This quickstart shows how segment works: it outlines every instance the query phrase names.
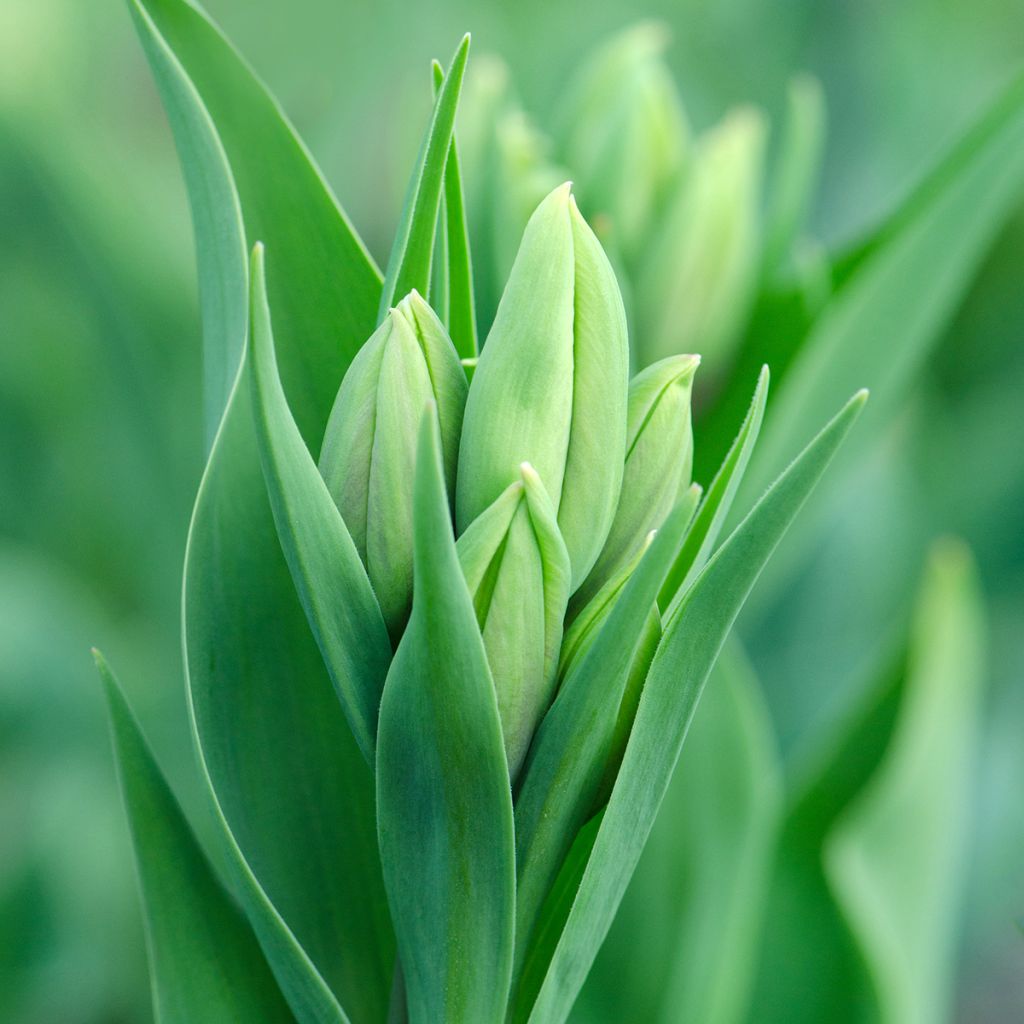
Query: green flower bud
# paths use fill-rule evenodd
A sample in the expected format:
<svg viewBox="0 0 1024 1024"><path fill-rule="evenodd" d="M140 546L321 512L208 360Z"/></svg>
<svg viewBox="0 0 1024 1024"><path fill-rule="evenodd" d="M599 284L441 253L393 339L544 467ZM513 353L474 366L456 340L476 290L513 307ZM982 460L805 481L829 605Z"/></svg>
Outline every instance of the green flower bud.
<svg viewBox="0 0 1024 1024"><path fill-rule="evenodd" d="M531 218L470 387L460 448L456 506L459 528L464 531L519 475L522 462L533 464L557 509L557 521L570 556L574 588L586 577L606 540L618 501L625 455L628 348L624 309L612 269L598 242L576 208L566 184L548 195Z"/></svg>
<svg viewBox="0 0 1024 1024"><path fill-rule="evenodd" d="M665 359L642 371L630 383L628 400L627 449L621 493L613 524L601 553L585 582L573 596L573 610L581 608L641 547L650 531L658 527L690 484L693 456L691 413L691 392L695 372L700 362L700 356L682 355Z"/></svg>
<svg viewBox="0 0 1024 1024"><path fill-rule="evenodd" d="M642 23L620 34L599 50L585 66L569 91L560 122L561 156L576 176L581 205L593 220L607 217L618 247L628 262L632 262L643 246L673 184L681 173L689 144L689 131L683 107L671 74L662 58L668 39L668 29L657 23Z"/></svg>
<svg viewBox="0 0 1024 1024"><path fill-rule="evenodd" d="M527 464L522 464L519 477L470 526L457 541L457 552L475 607L496 690L511 779L515 780L525 757L536 726L551 702L556 681L563 619L569 595L570 577L569 556L557 525L553 505L537 473Z"/></svg>
<svg viewBox="0 0 1024 1024"><path fill-rule="evenodd" d="M756 285L760 254L760 207L766 130L763 115L751 109L740 109L731 114L700 141L690 165L638 273L637 301L642 320L641 343L643 364L680 352L700 351L715 374L727 363L738 334L745 322Z"/></svg>
<svg viewBox="0 0 1024 1024"><path fill-rule="evenodd" d="M413 486L416 446L423 409L429 400L436 404L449 494L453 493L460 433L468 385L457 352L437 316L415 290L390 311L378 329L357 354L343 380L328 423L320 459L320 471L364 562L393 640L400 636L409 614L412 592L412 542Z"/></svg>

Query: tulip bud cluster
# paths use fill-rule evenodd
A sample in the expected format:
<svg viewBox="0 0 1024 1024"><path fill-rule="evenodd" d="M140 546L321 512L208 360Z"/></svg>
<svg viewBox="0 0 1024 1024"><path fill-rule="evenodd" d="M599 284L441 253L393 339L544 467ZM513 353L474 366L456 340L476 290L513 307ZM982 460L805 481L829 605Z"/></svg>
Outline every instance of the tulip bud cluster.
<svg viewBox="0 0 1024 1024"><path fill-rule="evenodd" d="M496 693L510 774L515 780L525 762L535 730L554 697L569 654L563 647L564 630L571 624L572 651L584 648L610 610L650 537L689 486L692 457L690 394L698 357L676 355L648 368L628 383L629 348L623 300L608 258L565 184L551 191L531 216L470 385L443 324L415 291L393 308L354 360L341 385L322 449L320 471L352 536L395 643L404 631L412 599L413 486L417 431L425 405L436 410L446 479L458 537L457 553L477 617ZM660 634L654 608L637 670L644 669Z"/></svg>

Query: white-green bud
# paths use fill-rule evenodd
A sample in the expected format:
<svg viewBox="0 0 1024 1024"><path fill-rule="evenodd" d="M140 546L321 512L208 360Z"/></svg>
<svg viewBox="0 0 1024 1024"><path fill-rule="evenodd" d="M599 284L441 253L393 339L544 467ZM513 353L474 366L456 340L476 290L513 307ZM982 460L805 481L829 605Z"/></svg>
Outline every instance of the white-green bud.
<svg viewBox="0 0 1024 1024"><path fill-rule="evenodd" d="M549 194L531 218L470 387L459 454L456 507L459 530L464 531L519 475L522 462L532 463L552 499L571 562L574 588L586 577L605 542L619 498L625 456L628 349L625 315L614 273L598 241L578 211L566 184Z"/></svg>
<svg viewBox="0 0 1024 1024"><path fill-rule="evenodd" d="M641 358L644 365L679 352L701 351L710 370L717 374L726 363L746 319L756 284L760 257L760 212L766 127L762 114L746 107L735 111L700 140L687 171L639 270L637 301L641 317Z"/></svg>
<svg viewBox="0 0 1024 1024"><path fill-rule="evenodd" d="M586 580L573 597L573 609L579 609L639 551L650 531L659 527L690 483L693 459L691 396L693 379L701 357L694 355L681 355L667 358L640 372L630 383L628 400L627 449L621 493L613 524L601 554Z"/></svg>
<svg viewBox="0 0 1024 1024"><path fill-rule="evenodd" d="M393 640L400 636L409 614L412 592L413 485L416 448L423 408L430 401L436 404L449 497L453 494L460 432L468 385L456 351L440 320L415 290L388 313L383 322L357 354L343 380L327 426L320 459L320 471L361 556Z"/></svg>
<svg viewBox="0 0 1024 1024"><path fill-rule="evenodd" d="M556 682L563 621L570 590L569 556L557 526L553 505L537 473L527 463L520 467L520 479L510 484L491 506L476 519L457 541L457 552L475 608L496 690L510 774L514 782L526 754L537 724L551 702Z"/></svg>
<svg viewBox="0 0 1024 1024"><path fill-rule="evenodd" d="M647 22L626 30L596 52L570 88L560 121L560 155L576 177L581 205L591 218L607 218L618 248L629 264L634 261L682 170L689 145L689 131L681 99L662 56L670 35L663 25Z"/></svg>

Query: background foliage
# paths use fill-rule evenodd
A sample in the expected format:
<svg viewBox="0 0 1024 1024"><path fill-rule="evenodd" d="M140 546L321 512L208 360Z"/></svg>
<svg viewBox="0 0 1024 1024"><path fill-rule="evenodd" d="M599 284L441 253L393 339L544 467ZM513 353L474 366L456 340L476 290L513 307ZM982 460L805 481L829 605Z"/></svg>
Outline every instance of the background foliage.
<svg viewBox="0 0 1024 1024"><path fill-rule="evenodd" d="M157 752L187 807L194 807L178 645L178 579L188 515L202 460L199 340L189 219L177 160L150 76L123 4L64 0L6 0L0 8L0 315L0 856L0 1019L24 1023L144 1021L149 1012L133 875L89 645L99 643L117 665ZM669 57L696 126L704 128L736 102L753 101L777 117L791 73L809 70L823 81L830 116L823 189L812 216L814 232L832 244L854 237L899 198L1018 66L1024 55L1010 0L910 0L899 5L792 2L545 4L338 5L316 0L280 4L209 0L207 6L280 97L381 262L429 101L428 61L470 27L477 53L491 49L507 59L526 105L546 112L589 47L638 17L659 16L675 30ZM1007 223L926 371L916 378L894 423L830 496L832 530L805 550L786 583L751 608L740 627L764 689L786 769L868 679L896 622L905 621L932 539L947 531L965 537L979 562L990 640L980 748L972 795L971 851L957 990L962 1021L1003 1021L1024 1003L1021 941L1012 921L1024 911L1024 807L1018 795L1024 772L1024 651L1018 625L1024 615L1024 459L1020 454L1019 402L1024 386L1024 210Z"/></svg>

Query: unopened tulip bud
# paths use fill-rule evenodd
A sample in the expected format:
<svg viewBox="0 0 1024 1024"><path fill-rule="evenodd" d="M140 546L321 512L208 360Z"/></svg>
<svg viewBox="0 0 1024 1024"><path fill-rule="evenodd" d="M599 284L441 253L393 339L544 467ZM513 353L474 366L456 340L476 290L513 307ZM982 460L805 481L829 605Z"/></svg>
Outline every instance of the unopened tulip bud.
<svg viewBox="0 0 1024 1024"><path fill-rule="evenodd" d="M693 457L691 413L691 391L695 372L700 362L700 356L681 355L665 359L642 371L630 383L628 400L627 449L621 494L613 523L602 552L586 580L573 597L573 609L582 608L612 576L636 554L650 531L662 523L690 482Z"/></svg>
<svg viewBox="0 0 1024 1024"><path fill-rule="evenodd" d="M556 681L564 615L569 595L570 577L569 557L557 526L553 505L537 473L527 464L522 465L519 477L471 525L457 541L458 556L474 603L496 691L511 779L516 778L539 720L551 702Z"/></svg>
<svg viewBox="0 0 1024 1024"><path fill-rule="evenodd" d="M320 459L320 471L362 558L393 640L400 636L408 617L412 592L412 520L415 453L422 411L428 400L436 404L449 495L453 493L458 446L468 385L459 357L442 324L426 302L414 291L393 308L353 361L341 385L328 423Z"/></svg>
<svg viewBox="0 0 1024 1024"><path fill-rule="evenodd" d="M716 374L727 361L747 316L756 283L760 257L760 209L766 127L763 116L750 108L735 111L699 142L677 194L639 270L638 307L642 312L641 353L644 364L680 352L701 351L709 368Z"/></svg>
<svg viewBox="0 0 1024 1024"><path fill-rule="evenodd" d="M624 308L611 266L564 184L544 199L530 221L470 387L460 448L456 506L459 528L462 532L518 478L522 462L532 463L551 497L570 558L574 588L587 576L605 541L618 503L625 453L628 350Z"/></svg>

